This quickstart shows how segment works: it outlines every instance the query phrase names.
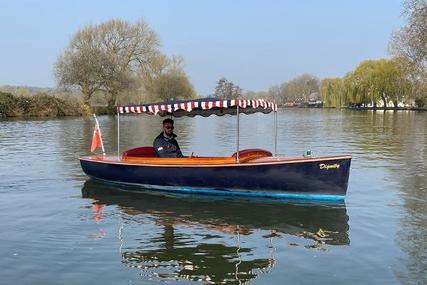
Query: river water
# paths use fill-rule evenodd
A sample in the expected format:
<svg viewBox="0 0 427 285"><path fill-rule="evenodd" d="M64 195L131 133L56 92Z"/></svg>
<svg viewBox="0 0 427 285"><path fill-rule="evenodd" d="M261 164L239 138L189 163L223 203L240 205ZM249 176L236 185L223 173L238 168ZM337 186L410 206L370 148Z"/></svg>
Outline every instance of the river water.
<svg viewBox="0 0 427 285"><path fill-rule="evenodd" d="M168 195L151 192L135 193L121 187L101 184L88 179L81 170L77 157L88 154L94 122L92 118L41 119L25 120L0 120L0 284L154 284L165 283L291 284L427 284L427 112L383 112L310 109L284 109L278 113L278 153L286 155L299 155L310 149L314 155L349 154L353 156L348 192L345 203L336 203L225 198L204 196ZM184 154L207 155L231 155L236 149L236 117L213 117L206 118L176 118L175 131ZM143 115L120 116L121 150L136 146L151 145L154 137L160 132L161 118ZM273 115L241 115L241 148L255 147L273 150ZM117 121L112 115L99 117L107 153L117 153Z"/></svg>

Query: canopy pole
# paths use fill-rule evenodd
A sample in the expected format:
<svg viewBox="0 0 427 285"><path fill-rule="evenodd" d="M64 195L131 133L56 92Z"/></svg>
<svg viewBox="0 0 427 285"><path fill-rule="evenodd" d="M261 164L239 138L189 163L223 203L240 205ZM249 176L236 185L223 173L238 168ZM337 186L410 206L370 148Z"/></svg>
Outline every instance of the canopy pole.
<svg viewBox="0 0 427 285"><path fill-rule="evenodd" d="M236 100L237 104L236 114L237 116L237 130L236 147L236 162L239 163L240 163L239 152L239 134L240 130L239 121L239 105L240 101L238 100Z"/></svg>
<svg viewBox="0 0 427 285"><path fill-rule="evenodd" d="M117 116L117 158L119 161L120 157L120 109L118 109Z"/></svg>
<svg viewBox="0 0 427 285"><path fill-rule="evenodd" d="M274 155L277 156L277 130L278 126L277 117L277 111L274 111Z"/></svg>

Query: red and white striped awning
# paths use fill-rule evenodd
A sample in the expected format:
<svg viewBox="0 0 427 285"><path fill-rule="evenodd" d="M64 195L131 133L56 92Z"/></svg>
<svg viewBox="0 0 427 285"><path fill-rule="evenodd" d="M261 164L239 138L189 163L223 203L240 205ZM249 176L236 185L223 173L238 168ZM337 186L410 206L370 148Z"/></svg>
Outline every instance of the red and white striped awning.
<svg viewBox="0 0 427 285"><path fill-rule="evenodd" d="M126 106L117 106L117 112L121 114L130 113L145 113L163 116L168 116L172 115L176 117L187 116L194 116L199 115L207 117L213 114L221 116L227 114L234 115L236 114L237 106L239 106L239 113L251 114L252 113L261 112L266 114L268 113L277 111L277 104L262 99L250 100L242 99L224 100L213 98L203 98L194 100L163 102L159 103L138 105Z"/></svg>

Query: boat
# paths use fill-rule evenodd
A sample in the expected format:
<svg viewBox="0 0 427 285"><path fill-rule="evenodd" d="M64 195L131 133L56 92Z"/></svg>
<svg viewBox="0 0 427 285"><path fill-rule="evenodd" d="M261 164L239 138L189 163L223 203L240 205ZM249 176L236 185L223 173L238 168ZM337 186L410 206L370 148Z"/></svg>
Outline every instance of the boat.
<svg viewBox="0 0 427 285"><path fill-rule="evenodd" d="M351 155L315 156L308 151L305 155L297 156L283 156L277 155L277 104L262 99L254 100L239 99L225 100L214 98L202 98L191 100L173 101L150 104L123 106L116 106L118 126L117 135L117 154L113 155L100 154L81 157L80 161L83 171L90 177L100 181L138 186L142 189L195 194L226 195L249 197L260 197L276 199L299 199L332 200L339 201L344 200L347 191L351 160ZM129 149L122 152L120 148L120 116L126 114L143 114L158 115L164 117L199 116L222 115L236 115L237 121L236 149L233 154L218 157L206 156L175 158L165 158L157 157L154 148L150 145ZM258 148L246 149L241 150L239 146L239 114L252 114L259 112L265 114L274 113L274 152Z"/></svg>

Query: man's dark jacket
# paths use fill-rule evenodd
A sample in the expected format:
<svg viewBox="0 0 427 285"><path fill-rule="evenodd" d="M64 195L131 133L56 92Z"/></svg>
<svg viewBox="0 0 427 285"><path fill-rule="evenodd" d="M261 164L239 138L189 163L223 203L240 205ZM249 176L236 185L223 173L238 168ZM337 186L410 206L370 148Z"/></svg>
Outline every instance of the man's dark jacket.
<svg viewBox="0 0 427 285"><path fill-rule="evenodd" d="M170 138L164 135L162 131L155 139L153 143L153 146L155 150L157 155L160 157L167 157L171 158L176 157L183 157L183 155L177 142L175 138L177 136L174 134Z"/></svg>

